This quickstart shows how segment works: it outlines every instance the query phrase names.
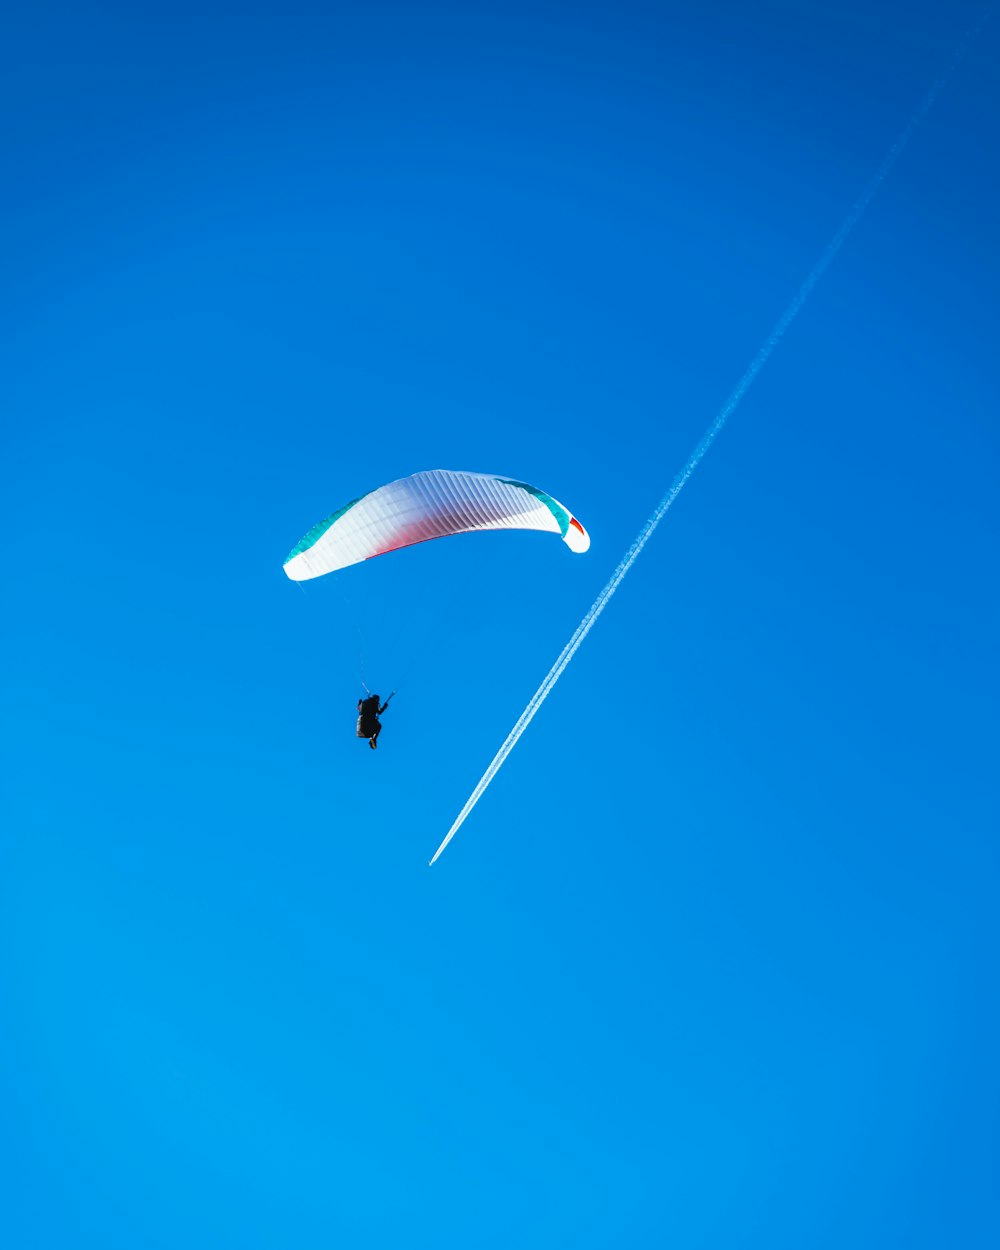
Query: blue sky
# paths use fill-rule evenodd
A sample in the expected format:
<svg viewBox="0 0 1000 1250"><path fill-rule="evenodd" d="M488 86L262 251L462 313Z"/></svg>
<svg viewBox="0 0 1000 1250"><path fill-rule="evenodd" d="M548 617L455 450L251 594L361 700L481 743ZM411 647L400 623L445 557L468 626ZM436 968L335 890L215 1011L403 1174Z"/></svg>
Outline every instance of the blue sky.
<svg viewBox="0 0 1000 1250"><path fill-rule="evenodd" d="M693 1247L994 1246L1000 1234L996 874L997 540L997 23L987 25L844 248L475 813L432 871L427 859L545 672L972 21L975 5L527 5L32 7L11 19L4 45L3 343L6 771L0 888L0 1237L8 1247ZM316 519L378 483L430 466L497 472L537 483L573 508L593 535L585 558L538 534L489 535L418 547L300 591L281 574L283 556ZM362 622L366 679L384 694L405 675L376 755L353 737L359 643L351 612Z"/></svg>

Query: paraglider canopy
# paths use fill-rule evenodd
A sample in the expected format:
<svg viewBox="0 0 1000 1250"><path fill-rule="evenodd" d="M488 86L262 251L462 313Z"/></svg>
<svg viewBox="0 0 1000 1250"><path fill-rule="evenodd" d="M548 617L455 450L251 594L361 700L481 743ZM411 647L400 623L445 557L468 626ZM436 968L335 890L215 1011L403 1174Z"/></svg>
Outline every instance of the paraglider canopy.
<svg viewBox="0 0 1000 1250"><path fill-rule="evenodd" d="M283 566L288 578L303 582L409 545L468 532L505 529L537 530L558 533L574 553L587 552L591 539L580 522L564 506L540 489L519 481L473 472L429 470L386 484L348 503L311 529L289 554Z"/></svg>

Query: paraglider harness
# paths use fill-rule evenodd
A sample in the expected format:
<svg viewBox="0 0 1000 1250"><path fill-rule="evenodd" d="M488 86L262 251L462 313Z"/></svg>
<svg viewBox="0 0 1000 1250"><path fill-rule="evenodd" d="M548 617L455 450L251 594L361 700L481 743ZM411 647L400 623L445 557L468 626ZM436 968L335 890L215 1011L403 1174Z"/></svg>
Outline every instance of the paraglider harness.
<svg viewBox="0 0 1000 1250"><path fill-rule="evenodd" d="M365 699L359 699L358 704L359 717L357 723L357 737L371 739L376 737L381 728L378 718L386 709L395 693L393 690L380 708L378 695L371 695Z"/></svg>

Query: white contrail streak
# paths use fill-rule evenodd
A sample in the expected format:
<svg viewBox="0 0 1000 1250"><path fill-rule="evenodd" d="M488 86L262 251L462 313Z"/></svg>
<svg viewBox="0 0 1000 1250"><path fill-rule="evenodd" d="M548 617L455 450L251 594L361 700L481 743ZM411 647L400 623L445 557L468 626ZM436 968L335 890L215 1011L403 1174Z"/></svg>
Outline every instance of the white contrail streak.
<svg viewBox="0 0 1000 1250"><path fill-rule="evenodd" d="M963 39L944 72L927 93L817 261L667 491L543 680L467 800L430 862L434 863L465 821L542 705L627 574L657 527L684 487L831 263L908 143L913 133L950 79L967 47L989 15L992 4Z"/></svg>

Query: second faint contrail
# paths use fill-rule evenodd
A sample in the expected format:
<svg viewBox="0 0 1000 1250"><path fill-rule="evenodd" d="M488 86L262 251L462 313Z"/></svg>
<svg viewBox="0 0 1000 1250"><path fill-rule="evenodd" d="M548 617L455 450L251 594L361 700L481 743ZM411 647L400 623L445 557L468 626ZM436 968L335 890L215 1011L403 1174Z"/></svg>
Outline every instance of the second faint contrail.
<svg viewBox="0 0 1000 1250"><path fill-rule="evenodd" d="M832 261L894 165L917 127L951 77L966 48L989 14L992 4L963 39L944 72L931 87L781 316L709 427L601 591L529 702L464 805L430 862L435 862L476 805L592 628L657 527L680 493Z"/></svg>

